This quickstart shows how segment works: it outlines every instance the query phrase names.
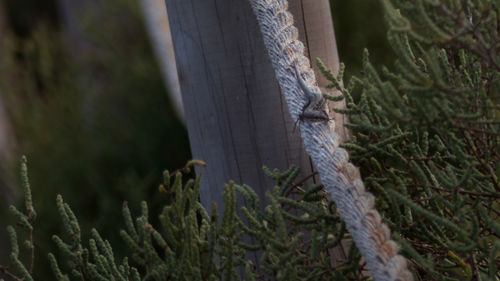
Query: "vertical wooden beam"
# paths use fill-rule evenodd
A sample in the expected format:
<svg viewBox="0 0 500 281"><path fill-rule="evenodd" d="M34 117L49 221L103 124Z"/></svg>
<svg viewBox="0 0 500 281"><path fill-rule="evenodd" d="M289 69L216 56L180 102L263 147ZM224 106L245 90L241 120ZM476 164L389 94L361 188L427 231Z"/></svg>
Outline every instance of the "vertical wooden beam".
<svg viewBox="0 0 500 281"><path fill-rule="evenodd" d="M266 178L262 171L263 165L273 168L284 169L293 164L300 166L304 175L312 174L313 168L303 148L298 131L294 129L295 120L291 120L286 104L283 99L251 8L247 0L192 0L186 1L166 0L176 57L179 78L184 104L186 125L189 133L193 157L207 161L208 165L196 171L204 176L201 194L201 202L208 207L212 201L222 205L221 195L223 184L232 179L239 183L245 183L251 185L263 199L267 188L272 187L272 183ZM291 0L290 7L300 30L301 39L307 44L310 56L313 60L317 57L321 57L330 68L338 70L338 58L328 0Z"/></svg>
<svg viewBox="0 0 500 281"><path fill-rule="evenodd" d="M197 169L197 173L202 175L201 202L206 208L213 202L222 207L223 184L233 179L238 184L244 183L253 187L263 201L266 190L274 185L262 172L262 165L283 170L292 165L299 165L303 176L312 174L314 169L304 149L299 133L295 128L295 120L291 120L286 103L281 93L254 15L247 0L166 0L166 4L174 46L179 79L184 104L185 120L189 135L193 158L205 160L208 166ZM289 6L299 30L301 40L306 44L308 53L314 67L316 57L321 58L329 68L338 71L339 63L328 0L289 0ZM343 128L343 116L335 115L338 133L346 139L347 135ZM341 246L332 251L332 262L346 258ZM319 78L320 86L325 86L326 80ZM331 106L343 107L343 101ZM317 77L322 77L315 67Z"/></svg>
<svg viewBox="0 0 500 281"><path fill-rule="evenodd" d="M206 207L213 201L221 207L223 184L232 179L237 183L246 183L252 186L263 199L265 190L272 184L262 172L263 164L272 168L286 169L290 164L298 164L304 168L304 173L312 173L308 158L304 151L297 131L293 133L293 123L287 111L286 104L282 99L255 18L249 5L246 0L196 0L186 1L166 0L178 68L178 73L183 99L186 123L190 139L193 157L207 161L207 167L197 169L203 176L201 200Z"/></svg>

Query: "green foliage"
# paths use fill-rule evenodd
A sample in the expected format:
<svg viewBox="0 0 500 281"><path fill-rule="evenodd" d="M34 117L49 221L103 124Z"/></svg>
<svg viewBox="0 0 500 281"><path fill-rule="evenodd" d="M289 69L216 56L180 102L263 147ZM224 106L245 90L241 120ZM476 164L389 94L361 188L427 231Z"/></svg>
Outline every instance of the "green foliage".
<svg viewBox="0 0 500 281"><path fill-rule="evenodd" d="M33 193L33 200L37 207L38 215L45 222L37 227L37 235L40 239L36 271L47 270L44 280L49 280L51 275L48 263L44 263L47 252L54 251L50 238L53 233L62 231L53 202L54 194L62 194L78 215L82 228L96 227L113 242L120 241L118 221L109 218L120 217L120 208L115 208L127 199L135 209L142 200L147 200L151 208L157 212L161 209L162 203L155 199L156 178L163 168L172 169L182 165L189 157L189 146L186 130L175 116L171 108L161 75L144 29L137 1L127 0L114 0L99 4L99 15L106 15L104 25L101 19L91 18L86 11L82 11L81 35L87 43L84 49L77 49L55 26L39 22L34 29L20 37L10 34L2 41L6 44L0 48L0 97L7 112L17 146L12 155L26 154L30 159L32 185L44 187L44 192ZM0 198L0 221L7 221L7 206L13 202L5 202L8 198ZM17 160L12 163L1 163L11 169L0 173L17 173ZM23 1L9 1L8 9L13 5L28 5ZM9 182L9 187L14 190L15 182ZM84 233L82 237L89 238L89 233ZM131 33L135 39L130 40Z"/></svg>
<svg viewBox="0 0 500 281"><path fill-rule="evenodd" d="M340 58L348 67L346 70L345 77L350 77L354 75L359 75L362 71L362 64L359 58L359 55L365 47L370 50L375 65L389 64L393 62L395 58L395 54L385 39L386 33L384 26L384 12L379 2L380 1L354 0L345 1L341 0L329 0L334 24L336 43Z"/></svg>
<svg viewBox="0 0 500 281"><path fill-rule="evenodd" d="M262 280L272 277L278 280L359 280L363 268L360 262L360 256L353 245L347 256L335 259L331 252L343 239L347 246L348 233L337 215L334 204L326 199L321 185L306 187L297 180L298 168L292 167L285 172L265 170L267 174L277 182L274 191L266 194L270 204L262 209L256 193L246 185L239 186L231 182L224 186L224 209L220 219L214 203L210 215L199 202L200 177L183 181L183 172L189 171L191 165L205 165L200 161L189 161L184 168L172 173L164 171L164 180L159 189L162 199L168 202L158 216L158 224L153 223L146 203L142 202L139 216L133 219L127 203L123 204L122 213L125 228L119 232L124 241L113 245L102 237L96 229L92 229L88 240L83 239L79 222L68 204L58 194L56 204L64 231L64 235L53 235L52 239L59 250L57 254L49 253L48 259L56 280L238 280L244 278L251 280ZM0 272L16 280L34 280L36 275L33 271L34 258L33 233L35 215L30 196L31 192L27 179L25 159L22 165L23 186L26 193L26 210L23 214L13 207L19 226L30 233L31 241L28 245L32 255L27 260L28 267L21 261L16 229L8 227L11 244L11 262L6 266L0 265ZM239 216L235 200L239 193L244 198L246 207L242 208ZM128 256L119 259L114 249L128 247ZM258 265L250 262L256 255L260 257Z"/></svg>
<svg viewBox="0 0 500 281"><path fill-rule="evenodd" d="M16 231L13 226L7 226L7 230L11 247L11 252L9 257L10 263L10 267L2 266L0 264L0 272L12 278L19 280L33 280L32 276L35 259L34 253L35 249L33 233L34 229L34 222L36 218L36 213L33 205L27 170L26 158L23 156L21 166L21 181L23 186L25 198L24 202L25 208L25 212L19 211L16 207L11 205L9 209L17 221L17 226L28 232L28 240L25 241L24 245L30 253L29 266L26 266L20 259L20 250L18 242L18 237ZM14 269L18 277L10 271L11 268Z"/></svg>
<svg viewBox="0 0 500 281"><path fill-rule="evenodd" d="M378 72L370 61L367 50L363 55L363 76L351 78L345 89L340 88L341 77L335 77L320 63L320 67L331 82L330 86L342 92L347 104L347 113L351 122L345 125L352 130L353 139L344 145L350 152L351 157L360 168L366 187L378 195L377 205L402 246L403 253L411 260L418 280L499 280L500 254L499 250L500 168L500 110L499 95L500 61L498 25L499 1L395 1L383 0L389 43L398 57L392 71L385 67ZM356 103L352 96L360 98Z"/></svg>
<svg viewBox="0 0 500 281"><path fill-rule="evenodd" d="M6 21L8 26L17 34L21 36L28 36L33 25L34 25L41 21L48 22L52 25L55 25L59 21L58 16L58 5L60 5L57 0L49 0L42 2L35 0L27 0L23 1L11 0L5 0L1 2L3 7L2 16L6 17L1 21Z"/></svg>

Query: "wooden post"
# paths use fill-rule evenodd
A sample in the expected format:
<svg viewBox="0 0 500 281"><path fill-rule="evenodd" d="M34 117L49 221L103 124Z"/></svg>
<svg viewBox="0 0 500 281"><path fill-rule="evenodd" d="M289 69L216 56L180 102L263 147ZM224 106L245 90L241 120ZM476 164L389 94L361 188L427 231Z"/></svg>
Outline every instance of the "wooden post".
<svg viewBox="0 0 500 281"><path fill-rule="evenodd" d="M273 187L273 183L263 174L262 165L283 170L292 165L300 166L303 176L312 174L314 169L303 147L299 133L295 126L296 120L291 120L286 103L282 96L255 17L247 0L192 0L188 1L166 0L166 4L174 46L185 115L185 122L188 130L193 157L207 162L207 167L197 168L197 173L202 175L201 202L206 207L210 207L211 202L216 202L221 210L223 185L232 179L238 184L244 183L253 187L261 199L265 201L265 191ZM289 5L300 33L300 38L305 44L313 65L317 69L314 62L317 57L321 58L329 68L338 71L338 57L328 0L290 0ZM338 133L344 136L343 119L335 115ZM340 250L334 253L334 259L342 259L344 253ZM320 79L320 86L324 86L326 80ZM342 107L342 103L334 106ZM323 76L317 72L317 77Z"/></svg>
<svg viewBox="0 0 500 281"><path fill-rule="evenodd" d="M202 202L206 207L213 201L220 204L223 184L230 180L251 185L263 197L265 190L272 185L262 172L263 165L273 168L285 169L293 164L300 166L304 175L310 174L314 171L303 148L298 131L294 129L295 120L291 120L279 88L250 5L246 0L217 0L213 1L199 0L186 1L166 0L185 112L185 117L190 139L193 157L207 161L208 165L197 170L203 175ZM338 71L338 57L328 0L290 0L290 10L294 15L301 39L306 45L311 59L320 58L332 69ZM337 127L342 129L342 118L336 118ZM320 83L325 83L324 79L320 79ZM319 72L317 77L323 76Z"/></svg>

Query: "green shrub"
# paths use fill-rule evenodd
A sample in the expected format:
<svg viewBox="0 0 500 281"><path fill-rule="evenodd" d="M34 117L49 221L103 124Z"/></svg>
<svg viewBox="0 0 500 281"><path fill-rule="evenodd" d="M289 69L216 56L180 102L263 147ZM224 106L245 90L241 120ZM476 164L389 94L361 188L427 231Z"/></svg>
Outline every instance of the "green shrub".
<svg viewBox="0 0 500 281"><path fill-rule="evenodd" d="M341 111L349 115L352 140L342 145L350 151L351 159L359 166L367 188L377 195L377 209L381 211L401 245L403 254L410 259L418 280L499 280L500 252L500 224L499 220L500 198L500 51L497 14L500 9L499 1L395 1L383 0L389 42L398 58L391 69L384 67L379 72L370 61L367 50L363 55L363 70L361 76L351 78L345 90L339 86L340 77L335 77L319 63L320 67L331 82L330 87L338 88L346 99L347 109ZM360 97L356 103L351 96Z"/></svg>
<svg viewBox="0 0 500 281"><path fill-rule="evenodd" d="M349 236L338 216L333 202L327 200L321 185L314 185L306 188L297 183L298 168L293 167L284 172L265 170L268 175L277 182L274 191L266 193L270 204L262 209L257 194L249 187L236 185L231 182L224 187L224 209L220 218L214 203L210 215L199 202L200 177L183 182L183 172L189 171L191 165L204 165L202 161L192 160L182 169L172 174L164 171L164 181L159 188L163 201L168 202L158 216L159 224L153 225L146 202L141 203L141 214L134 220L127 203L123 204L122 214L125 228L119 232L124 242L113 244L114 249L128 247L128 255L122 258L117 256L108 240L103 239L97 230L92 229L89 241L83 240L79 222L68 204L58 195L56 200L57 208L64 230L64 235L53 235L52 239L60 250L57 254L49 253L48 257L56 280L221 280L239 280L241 274L250 280L260 280L271 277L281 280L315 280L319 279L338 280L350 280L359 278L361 271L360 256L353 244L345 261L341 264L332 264L329 251ZM0 272L11 277L33 281L34 250L33 238L36 214L32 203L30 187L27 176L26 160L24 158L21 171L26 210L21 212L11 205L10 210L17 218L19 228L27 231L29 239L24 243L30 252L24 264L21 260L17 232L12 226L7 226L12 250L9 266L0 266ZM236 197L238 193L243 197L247 207L241 208L241 215L237 214ZM254 257L256 251L260 253L259 264L254 264L248 259Z"/></svg>
<svg viewBox="0 0 500 281"><path fill-rule="evenodd" d="M106 14L106 25L100 25L98 21L88 19L83 35L95 47L77 55L69 48L67 39L55 27L41 23L26 37L20 38L11 34L6 38L0 61L0 94L5 106L18 145L13 155L26 154L30 161L32 184L44 190L33 194L33 199L37 204L38 217L45 222L37 227L38 246L37 257L37 270L46 270L41 279L49 280L51 276L45 253L54 250L54 245L50 240L51 235L62 230L53 201L54 194L62 194L78 215L82 228L96 227L114 243L120 241L118 221L108 219L121 216L118 206L126 199L136 209L141 200L147 200L153 210L159 211L163 203L155 199L157 175L164 169L173 169L182 165L190 156L187 132L172 110L162 78L142 23L136 1L121 0L102 5L100 13ZM7 223L6 207L13 202L3 202L0 206L0 221ZM17 174L18 164L15 160L4 173ZM6 239L2 230L0 241ZM134 34L134 40L129 39L129 34Z"/></svg>

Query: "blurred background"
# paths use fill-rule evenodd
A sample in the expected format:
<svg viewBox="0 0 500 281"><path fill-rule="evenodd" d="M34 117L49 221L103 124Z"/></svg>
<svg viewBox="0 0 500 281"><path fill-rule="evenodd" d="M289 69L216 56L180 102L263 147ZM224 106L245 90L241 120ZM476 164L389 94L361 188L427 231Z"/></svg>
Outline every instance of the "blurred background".
<svg viewBox="0 0 500 281"><path fill-rule="evenodd" d="M50 235L62 231L55 204L56 194L61 194L77 214L83 229L97 228L112 244L121 240L117 232L122 228L121 207L123 201L128 201L132 211L137 210L140 201L146 200L152 209L151 213L158 213L163 203L156 190L164 169L172 170L182 166L190 157L188 137L179 114L169 96L164 74L167 66L154 51L155 33L151 31L151 17L138 0L88 0L82 1L60 0L0 0L0 264L6 264L9 247L4 229L11 220L7 210L10 204L20 205L22 201L19 180L20 155L27 155L34 203L38 216L35 230L37 251L35 274L39 280L50 280L52 276L46 257L48 251L56 251ZM385 40L385 31L381 8L378 1L355 0L345 1L331 1L332 11L340 58L346 65L346 82L351 75L359 73L363 47L369 47L374 65L381 65L392 61L393 55ZM122 249L114 249L120 255Z"/></svg>

